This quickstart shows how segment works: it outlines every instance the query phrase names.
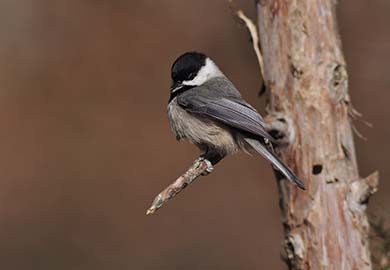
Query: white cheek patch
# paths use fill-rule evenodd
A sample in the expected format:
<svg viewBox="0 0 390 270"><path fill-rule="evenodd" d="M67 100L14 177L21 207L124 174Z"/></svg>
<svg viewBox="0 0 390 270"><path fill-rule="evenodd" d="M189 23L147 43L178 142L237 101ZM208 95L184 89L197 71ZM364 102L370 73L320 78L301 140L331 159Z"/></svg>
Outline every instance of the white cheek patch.
<svg viewBox="0 0 390 270"><path fill-rule="evenodd" d="M207 58L205 64L199 71L195 78L189 81L183 81L182 83L183 85L196 86L200 85L212 78L219 77L223 76L223 74L216 65L211 59Z"/></svg>

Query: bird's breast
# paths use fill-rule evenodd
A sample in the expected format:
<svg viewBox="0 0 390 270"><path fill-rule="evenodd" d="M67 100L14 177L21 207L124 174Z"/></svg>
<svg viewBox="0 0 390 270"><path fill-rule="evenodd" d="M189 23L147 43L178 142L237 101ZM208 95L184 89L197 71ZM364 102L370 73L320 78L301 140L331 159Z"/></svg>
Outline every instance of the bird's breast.
<svg viewBox="0 0 390 270"><path fill-rule="evenodd" d="M167 109L169 122L172 130L178 139L187 139L202 149L206 145L224 152L224 153L229 154L236 152L240 148L236 140L236 137L233 131L225 125L208 117L189 113L182 108L177 102L175 97L168 105Z"/></svg>

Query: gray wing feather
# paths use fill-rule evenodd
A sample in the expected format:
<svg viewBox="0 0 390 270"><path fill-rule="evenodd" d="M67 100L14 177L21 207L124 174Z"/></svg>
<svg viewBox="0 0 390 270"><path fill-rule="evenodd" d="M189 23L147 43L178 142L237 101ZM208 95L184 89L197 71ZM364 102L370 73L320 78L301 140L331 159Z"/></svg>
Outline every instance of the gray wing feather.
<svg viewBox="0 0 390 270"><path fill-rule="evenodd" d="M272 141L274 141L273 137L264 129L265 122L255 109L239 97L217 97L200 95L200 93L183 95L178 97L178 104L191 113L201 114L215 119L237 129L248 132L252 134L266 138Z"/></svg>
<svg viewBox="0 0 390 270"><path fill-rule="evenodd" d="M274 167L275 167L282 173L290 180L294 182L297 186L304 190L305 190L305 186L301 180L276 156L272 151L272 150L260 142L249 138L245 138L245 141L254 149L260 154L272 163Z"/></svg>

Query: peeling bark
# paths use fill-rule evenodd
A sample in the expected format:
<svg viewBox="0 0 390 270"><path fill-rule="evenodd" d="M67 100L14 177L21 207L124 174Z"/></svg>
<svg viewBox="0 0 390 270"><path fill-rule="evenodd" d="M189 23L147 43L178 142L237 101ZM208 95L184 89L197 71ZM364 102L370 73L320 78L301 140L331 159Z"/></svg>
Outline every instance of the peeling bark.
<svg viewBox="0 0 390 270"><path fill-rule="evenodd" d="M261 51L264 59L264 75L267 91L267 104L268 119L272 128L286 135L281 146L275 149L305 183L307 191L303 192L286 181L279 181L280 204L285 235L284 247L286 260L290 269L358 269L372 269L368 241L368 231L369 227L365 210L369 196L375 192L379 177L376 173L363 180L359 177L352 131L349 114L348 77L335 17L335 0L311 0L307 1L285 0L259 0L257 4Z"/></svg>

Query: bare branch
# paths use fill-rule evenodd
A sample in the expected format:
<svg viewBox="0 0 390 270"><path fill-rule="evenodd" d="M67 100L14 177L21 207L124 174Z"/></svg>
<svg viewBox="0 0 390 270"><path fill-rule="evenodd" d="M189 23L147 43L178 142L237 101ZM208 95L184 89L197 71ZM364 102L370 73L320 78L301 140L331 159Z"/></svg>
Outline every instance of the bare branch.
<svg viewBox="0 0 390 270"><path fill-rule="evenodd" d="M262 54L259 45L259 35L257 31L257 27L253 21L248 17L244 14L244 12L240 9L237 10L233 5L233 1L230 1L230 3L231 7L237 16L244 24L248 30L251 37L253 48L256 54L260 69L261 74L263 81L265 81L264 68L264 64Z"/></svg>
<svg viewBox="0 0 390 270"><path fill-rule="evenodd" d="M159 209L162 205L175 196L180 192L187 186L193 182L198 176L202 175L206 175L210 173L214 169L210 161L201 157L194 161L193 165L182 175L174 182L165 189L159 194L155 198L151 206L146 213L147 215L152 214Z"/></svg>

